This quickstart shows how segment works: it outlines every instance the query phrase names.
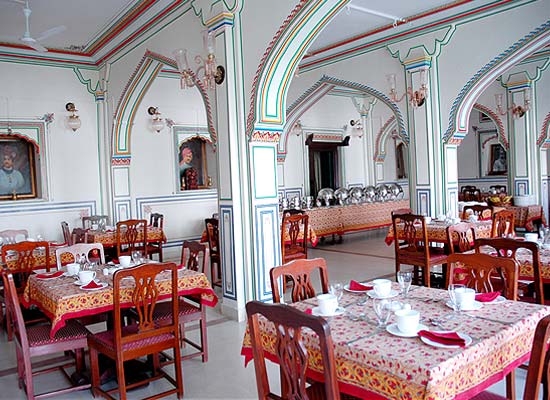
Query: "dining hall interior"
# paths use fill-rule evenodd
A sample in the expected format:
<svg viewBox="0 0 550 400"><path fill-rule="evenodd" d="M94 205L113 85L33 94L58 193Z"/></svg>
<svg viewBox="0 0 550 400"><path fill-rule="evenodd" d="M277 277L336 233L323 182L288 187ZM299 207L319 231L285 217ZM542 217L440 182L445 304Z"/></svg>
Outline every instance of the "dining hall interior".
<svg viewBox="0 0 550 400"><path fill-rule="evenodd" d="M321 339L304 333L302 338L318 364L307 367L309 398L425 399L510 398L535 398L524 389L536 386L534 357L548 338L541 333L550 311L545 305L550 281L549 181L550 113L550 3L546 0L426 0L421 2L365 0L114 0L97 2L48 0L0 0L0 242L3 272L0 347L9 356L0 361L0 398L21 399L65 384L62 375L25 376L20 332L47 326L46 338L57 343L57 359L77 360L68 375L74 392L55 394L60 399L88 399L114 387L122 390L119 398L142 398L174 385L171 397L195 399L259 399L261 364L256 350L263 345L272 390L287 390L277 379L283 367L273 346L278 333L264 323L269 313L300 312L294 320L330 328L328 361L321 357ZM161 291L163 310L162 332L175 337L159 360L160 345L136 355L108 336L132 330L122 325L150 328L138 306L131 313L129 280L154 274ZM117 357L122 353L152 365L153 373L126 372L128 379L145 375L147 383L121 385L125 371ZM471 283L464 271L499 262L489 281ZM25 257L14 257L17 246L36 255L33 266L18 281L15 270ZM407 335L396 326L410 309L420 314L413 334ZM477 292L473 305L462 310L452 286ZM65 349L54 338L71 327L83 334ZM252 313L271 303L285 303L278 309L267 308L251 332ZM320 293L338 297L331 312L322 312ZM20 325L18 309L41 312L40 320L31 326L22 312ZM158 363L169 372L168 382L153 380ZM423 332L449 331L457 336L424 338ZM312 272L302 280L292 277L291 267ZM397 275L413 280L405 290ZM382 322L377 311L391 311ZM109 357L115 366L103 367Z"/></svg>

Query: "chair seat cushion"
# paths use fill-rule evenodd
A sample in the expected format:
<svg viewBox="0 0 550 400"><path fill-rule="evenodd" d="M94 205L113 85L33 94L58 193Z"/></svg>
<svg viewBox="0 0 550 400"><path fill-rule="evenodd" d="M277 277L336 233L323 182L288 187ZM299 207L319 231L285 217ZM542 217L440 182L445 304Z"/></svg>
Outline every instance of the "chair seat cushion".
<svg viewBox="0 0 550 400"><path fill-rule="evenodd" d="M307 257L305 253L301 252L299 252L297 253L289 254L285 253L284 257L285 263L292 260L298 259L302 259Z"/></svg>
<svg viewBox="0 0 550 400"><path fill-rule="evenodd" d="M172 318L172 302L163 302L157 304L154 311L153 315L153 319L157 321L163 320L167 320ZM185 301L186 300L180 298L178 308L179 306L179 318L182 319L189 315L201 313L201 308L190 303Z"/></svg>
<svg viewBox="0 0 550 400"><path fill-rule="evenodd" d="M64 327L57 331L53 339L49 336L52 328L51 324L34 325L27 328L27 334L30 347L42 346L45 345L58 343L64 341L71 341L81 339L86 339L89 332L86 328L77 322L69 319Z"/></svg>
<svg viewBox="0 0 550 400"><path fill-rule="evenodd" d="M413 252L405 250L399 250L399 256L402 262L404 262L407 260L422 264L424 264L424 254L421 248L421 251ZM443 248L435 247L429 247L430 257L430 264L438 264L445 263L447 256L445 253Z"/></svg>
<svg viewBox="0 0 550 400"><path fill-rule="evenodd" d="M123 344L122 349L124 351L128 351L146 347L169 340L174 340L174 335L167 333L149 337L148 338L131 341ZM99 343L113 351L114 351L114 330L108 330L92 335L91 335L95 341ZM138 326L134 324L122 328L122 335L135 334L138 330Z"/></svg>

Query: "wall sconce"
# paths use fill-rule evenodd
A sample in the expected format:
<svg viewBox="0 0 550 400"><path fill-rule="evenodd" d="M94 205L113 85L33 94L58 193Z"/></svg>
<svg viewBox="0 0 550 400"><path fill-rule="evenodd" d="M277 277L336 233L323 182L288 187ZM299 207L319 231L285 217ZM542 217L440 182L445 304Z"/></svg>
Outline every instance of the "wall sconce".
<svg viewBox="0 0 550 400"><path fill-rule="evenodd" d="M151 128L158 133L160 133L160 131L164 129L165 125L164 121L161 117L161 115L157 107L152 107L152 106L147 109L148 114L152 116L151 123Z"/></svg>
<svg viewBox="0 0 550 400"><path fill-rule="evenodd" d="M78 111L75 106L74 103L70 102L65 105L66 110L70 112L71 113L68 117L67 122L68 127L72 129L74 133L75 132L81 127L81 121L78 116L77 111Z"/></svg>
<svg viewBox="0 0 550 400"><path fill-rule="evenodd" d="M352 128L351 132L351 136L353 137L362 138L363 134L363 128L361 119L353 120L352 118L349 123Z"/></svg>
<svg viewBox="0 0 550 400"><path fill-rule="evenodd" d="M300 120L298 120L293 126L291 129L291 133L297 136L301 136L303 132L303 126Z"/></svg>
<svg viewBox="0 0 550 400"><path fill-rule="evenodd" d="M400 102L406 96L408 96L409 103L415 108L417 108L423 105L428 95L427 80L427 68L425 68L420 70L420 82L421 86L419 90L413 92L412 87L407 87L406 92L402 96L398 96L396 89L396 79L395 74L390 74L386 75L386 78L390 87L389 96L392 101L396 102Z"/></svg>
<svg viewBox="0 0 550 400"><path fill-rule="evenodd" d="M204 31L203 36L204 46L207 53L206 59L199 55L195 56L195 62L198 66L194 73L196 79L201 79L206 89L214 89L215 84L222 84L225 77L225 71L224 67L220 65L216 66L216 58L214 53L215 49L215 37L213 32ZM194 76L190 73L193 72L189 64L187 56L187 49L176 49L173 53L176 60L178 72L181 76L180 81L182 90L195 85ZM202 78L200 76L201 69L203 73Z"/></svg>
<svg viewBox="0 0 550 400"><path fill-rule="evenodd" d="M526 88L524 91L524 102L523 106L521 105L516 105L514 102L511 107L507 109L502 109L503 103L503 94L495 94L495 100L497 108L497 112L502 116L506 115L507 112L511 112L514 119L518 119L523 117L526 112L530 109L531 95L530 89Z"/></svg>

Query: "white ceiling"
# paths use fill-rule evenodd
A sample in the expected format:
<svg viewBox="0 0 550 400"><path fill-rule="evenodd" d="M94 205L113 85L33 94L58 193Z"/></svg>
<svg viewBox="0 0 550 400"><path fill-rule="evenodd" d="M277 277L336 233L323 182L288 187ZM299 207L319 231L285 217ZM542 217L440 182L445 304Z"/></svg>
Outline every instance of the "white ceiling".
<svg viewBox="0 0 550 400"><path fill-rule="evenodd" d="M64 24L67 28L65 32L46 39L41 43L49 48L77 50L91 43L105 31L110 29L121 16L133 6L143 4L144 0L28 0L32 13L30 20L30 32L32 37L37 38L43 31ZM354 10L349 10L345 7L321 33L317 40L311 45L309 51L314 51L376 29L393 24L393 20ZM456 3L456 0L353 0L350 4L405 18L449 4ZM18 38L22 36L25 30L25 22L22 3L26 0L0 0L0 42L19 44ZM460 6L461 10L489 2L491 0L472 0ZM158 3L172 4L182 0L154 0Z"/></svg>

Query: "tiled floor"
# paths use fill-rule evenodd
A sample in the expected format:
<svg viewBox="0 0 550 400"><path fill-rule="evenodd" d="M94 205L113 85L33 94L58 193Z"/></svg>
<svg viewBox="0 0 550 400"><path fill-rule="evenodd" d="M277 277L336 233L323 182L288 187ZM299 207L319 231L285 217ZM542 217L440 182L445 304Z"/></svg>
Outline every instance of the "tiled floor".
<svg viewBox="0 0 550 400"><path fill-rule="evenodd" d="M185 391L184 398L191 400L214 399L257 399L254 368L252 364L245 368L240 351L245 325L228 319L213 309L208 309L209 363L202 363L199 358L184 361L183 368ZM343 243L334 245L324 244L310 250L309 258L322 257L327 260L330 279L345 282L351 279L366 280L382 276L394 276L393 246L387 246L383 241L385 230L375 232L363 233L346 236ZM0 334L0 399L22 399L26 398L17 385L13 344L6 341L5 335ZM64 384L63 379L50 374L36 378L38 387L50 387L51 385ZM161 383L155 383L146 388L129 392L129 400L143 397L158 389ZM521 400L526 372L519 369L516 373L517 379L517 398ZM89 390L57 397L61 399L92 399ZM505 393L504 383L498 383L490 389L501 394ZM271 366L272 376L278 376L276 368ZM197 335L197 330L193 329L190 335Z"/></svg>

